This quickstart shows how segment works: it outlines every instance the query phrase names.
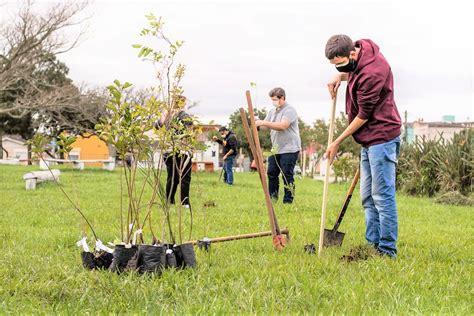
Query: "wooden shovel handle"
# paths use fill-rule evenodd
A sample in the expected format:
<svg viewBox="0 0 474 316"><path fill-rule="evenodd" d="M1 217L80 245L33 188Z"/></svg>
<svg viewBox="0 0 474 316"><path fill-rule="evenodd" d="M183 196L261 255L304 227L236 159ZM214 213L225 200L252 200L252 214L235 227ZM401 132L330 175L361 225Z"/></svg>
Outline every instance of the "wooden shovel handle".
<svg viewBox="0 0 474 316"><path fill-rule="evenodd" d="M333 228L333 232L336 232L340 225L347 209L349 204L352 197L353 192L358 182L360 175L360 168L358 168L355 174L350 187L346 195L346 197L343 205Z"/></svg>
<svg viewBox="0 0 474 316"><path fill-rule="evenodd" d="M212 238L208 240L210 243L214 243L230 241L246 239L257 238L261 237L272 236L273 235L272 231L267 231L265 232L252 233L246 234L229 236ZM290 231L286 228L281 231L281 233L288 236ZM200 242L198 240L194 240L187 243L193 243L191 244L196 245Z"/></svg>
<svg viewBox="0 0 474 316"><path fill-rule="evenodd" d="M331 162L328 157L326 165L326 172L324 180L323 196L322 205L321 221L320 230L320 235L318 247L318 255L321 255L323 247L324 241L324 230L326 222L326 216L327 200L329 185L329 177ZM331 115L329 131L328 138L328 147L332 143L334 131L334 123L336 107L337 97L336 95L332 100Z"/></svg>
<svg viewBox="0 0 474 316"><path fill-rule="evenodd" d="M358 168L355 175L353 179L349 190L347 195L352 195L359 180L360 176L360 168Z"/></svg>
<svg viewBox="0 0 474 316"><path fill-rule="evenodd" d="M333 141L334 132L335 124L334 125L335 118L336 106L337 100L337 96L335 96L333 100L332 98L331 114L330 125L328 135L328 145L326 146L330 147L329 146Z"/></svg>

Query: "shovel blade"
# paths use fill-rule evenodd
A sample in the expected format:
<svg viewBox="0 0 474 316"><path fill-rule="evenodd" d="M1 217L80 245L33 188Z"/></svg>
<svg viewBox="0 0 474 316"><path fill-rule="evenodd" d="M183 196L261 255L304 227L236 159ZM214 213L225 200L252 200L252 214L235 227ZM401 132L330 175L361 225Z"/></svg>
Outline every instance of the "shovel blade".
<svg viewBox="0 0 474 316"><path fill-rule="evenodd" d="M323 247L341 246L345 235L346 234L342 232L325 229L324 232L324 236Z"/></svg>

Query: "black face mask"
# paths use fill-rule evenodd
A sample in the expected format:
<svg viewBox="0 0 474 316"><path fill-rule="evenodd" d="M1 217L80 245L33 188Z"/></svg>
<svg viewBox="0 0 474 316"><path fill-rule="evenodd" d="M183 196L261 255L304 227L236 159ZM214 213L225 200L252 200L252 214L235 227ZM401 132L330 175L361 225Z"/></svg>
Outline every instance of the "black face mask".
<svg viewBox="0 0 474 316"><path fill-rule="evenodd" d="M336 69L340 72L352 72L356 69L357 65L357 61L353 59L349 59L348 63L344 65L338 66L336 66Z"/></svg>

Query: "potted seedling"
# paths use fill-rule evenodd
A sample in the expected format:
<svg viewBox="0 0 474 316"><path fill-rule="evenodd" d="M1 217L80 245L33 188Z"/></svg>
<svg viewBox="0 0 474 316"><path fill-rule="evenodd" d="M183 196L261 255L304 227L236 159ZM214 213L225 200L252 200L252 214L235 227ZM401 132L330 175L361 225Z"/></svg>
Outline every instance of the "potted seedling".
<svg viewBox="0 0 474 316"><path fill-rule="evenodd" d="M125 101L125 94L132 85L128 83L121 84L117 79L113 85L109 86L110 99L107 105L108 115L95 127L101 139L114 146L119 159L123 161L128 160L121 169L120 185L121 193L120 214L121 232L120 230L121 242L115 246L114 257L111 267L112 271L121 272L127 269L136 269L138 265L138 244L143 244L143 229L144 223L141 222L144 209L148 209L153 206L158 191L154 187L151 196L144 191L151 176L150 169L142 176L139 171L140 168L150 168L146 162L152 153L151 144L152 140L147 134L152 128L153 122L158 114L155 107L156 103L151 101L144 104L132 103ZM125 204L122 198L124 189L127 197ZM151 226L149 231L155 236ZM144 167L140 165L145 162Z"/></svg>
<svg viewBox="0 0 474 316"><path fill-rule="evenodd" d="M121 241L116 245L111 270L119 272L129 269L137 269L141 272L160 272L165 267L192 267L196 264L193 246L189 243L183 243L185 230L184 217L189 211L190 223L188 240L192 230L192 207L179 204L173 205L172 200L163 183L168 175L163 159L164 155L187 158L173 160L174 181L171 185L181 187L181 182L191 157L189 153L202 146L198 141L199 129L194 127L197 122L194 117L181 115L185 110L185 104L182 100L182 92L181 82L186 68L180 64L175 65L175 56L182 42L171 42L163 33L163 22L152 15L148 15L149 27L142 30L141 35L154 37L167 47L167 52L138 44L133 45L139 52L139 57L152 62L155 66L158 86L149 91L149 95L137 103L127 96L133 93L132 85L128 83L121 84L117 79L108 89L111 97L107 105L108 115L95 127L100 138L116 148L118 159L128 162L121 167L121 194L126 196L126 200L120 202ZM162 230L159 239L156 232Z"/></svg>

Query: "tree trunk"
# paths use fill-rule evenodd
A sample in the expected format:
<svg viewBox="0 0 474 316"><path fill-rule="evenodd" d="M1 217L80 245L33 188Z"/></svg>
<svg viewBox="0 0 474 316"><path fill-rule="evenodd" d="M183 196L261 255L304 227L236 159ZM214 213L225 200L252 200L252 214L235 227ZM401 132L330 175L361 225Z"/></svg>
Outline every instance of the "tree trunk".
<svg viewBox="0 0 474 316"><path fill-rule="evenodd" d="M32 165L32 146L33 145L29 144L27 146L27 152L28 156L27 154L28 160L28 165Z"/></svg>
<svg viewBox="0 0 474 316"><path fill-rule="evenodd" d="M3 150L4 152L3 145L3 131L4 130L0 129L0 159L3 159Z"/></svg>

